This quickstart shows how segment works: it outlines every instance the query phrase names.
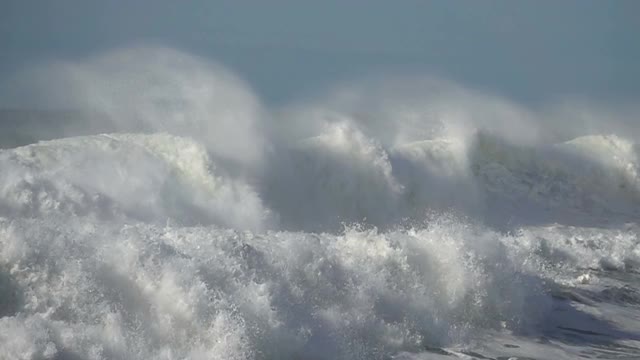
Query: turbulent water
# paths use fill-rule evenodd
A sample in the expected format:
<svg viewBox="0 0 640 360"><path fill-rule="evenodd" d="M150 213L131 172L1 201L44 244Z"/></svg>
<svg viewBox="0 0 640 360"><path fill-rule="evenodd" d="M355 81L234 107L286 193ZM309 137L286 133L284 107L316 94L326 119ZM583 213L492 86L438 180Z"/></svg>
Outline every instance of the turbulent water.
<svg viewBox="0 0 640 360"><path fill-rule="evenodd" d="M20 135L42 141L16 146L17 137L0 152L0 359L573 359L577 358L640 359L640 148L634 127L624 128L610 112L607 121L569 122L572 112L535 113L500 99L440 81L419 84L405 80L378 80L341 88L327 97L267 110L243 83L223 69L196 58L167 49L129 49L73 63L56 64L24 77L46 105L81 109L82 121L33 122L20 128ZM589 109L590 118L602 114Z"/></svg>

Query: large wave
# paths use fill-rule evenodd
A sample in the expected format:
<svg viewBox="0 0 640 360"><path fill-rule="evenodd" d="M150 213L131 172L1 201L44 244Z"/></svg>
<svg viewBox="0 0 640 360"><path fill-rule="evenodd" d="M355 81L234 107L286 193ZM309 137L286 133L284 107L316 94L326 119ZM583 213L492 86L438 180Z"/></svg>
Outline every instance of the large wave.
<svg viewBox="0 0 640 360"><path fill-rule="evenodd" d="M636 220L640 214L640 148L632 132L620 132L626 122L611 114L609 124L590 121L590 127L554 125L553 117L441 81L372 81L361 87L344 86L325 99L267 110L246 86L220 67L171 49L122 50L79 63L57 64L28 77L35 98L50 106L80 108L86 122L62 122L44 135L34 127L33 133L52 139L0 151L0 358L57 359L181 358L232 359L382 359L406 351L414 353L437 348L463 348L481 332L506 332L523 336L549 336L544 325L558 317L552 300L569 290L574 298L582 296L572 287L598 283L599 271L631 271L640 265L640 250Z"/></svg>

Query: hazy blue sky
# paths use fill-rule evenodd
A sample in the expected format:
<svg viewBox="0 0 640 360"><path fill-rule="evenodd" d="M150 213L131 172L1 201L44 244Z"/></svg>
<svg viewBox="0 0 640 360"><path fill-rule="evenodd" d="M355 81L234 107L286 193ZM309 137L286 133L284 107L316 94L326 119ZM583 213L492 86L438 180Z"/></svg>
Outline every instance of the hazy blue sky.
<svg viewBox="0 0 640 360"><path fill-rule="evenodd" d="M54 58L71 59L117 47L150 43L174 47L219 61L250 82L263 99L278 101L320 90L334 82L375 73L434 74L524 101L537 101L560 95L576 95L612 99L637 99L640 95L640 1L573 0L569 1L411 1L308 1L302 0L280 1L139 1L79 1L59 0L25 1L3 0L0 9L0 81L21 67Z"/></svg>

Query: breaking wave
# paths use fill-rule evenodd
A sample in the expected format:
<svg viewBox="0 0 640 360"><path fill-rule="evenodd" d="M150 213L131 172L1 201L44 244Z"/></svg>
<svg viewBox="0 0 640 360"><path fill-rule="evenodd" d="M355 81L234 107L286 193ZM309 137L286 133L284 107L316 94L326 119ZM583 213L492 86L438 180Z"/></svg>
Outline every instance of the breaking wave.
<svg viewBox="0 0 640 360"><path fill-rule="evenodd" d="M0 358L15 359L366 359L399 356L468 356L479 333L510 334L524 339L543 337L566 340L558 329L547 329L561 311L573 321L587 315L558 310L557 298L634 303L634 289L612 288L595 296L586 296L584 287L610 283L608 272L634 273L640 264L640 249L636 219L640 216L640 146L630 136L577 133L575 129L551 127L547 118L504 101L439 81L402 86L397 82L378 82L375 87L341 89L326 100L267 111L242 83L221 68L168 49L134 49L90 59L80 64L58 64L44 73L70 89L63 97L47 95L51 105L82 108L86 121L81 129L60 123L60 133L48 140L0 151Z"/></svg>

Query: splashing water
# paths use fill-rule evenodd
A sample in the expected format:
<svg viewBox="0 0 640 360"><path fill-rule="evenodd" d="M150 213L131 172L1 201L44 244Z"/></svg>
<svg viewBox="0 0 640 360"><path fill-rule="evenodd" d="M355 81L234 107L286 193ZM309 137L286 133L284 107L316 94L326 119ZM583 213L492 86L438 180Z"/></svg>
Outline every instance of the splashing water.
<svg viewBox="0 0 640 360"><path fill-rule="evenodd" d="M638 219L640 215L640 150L632 131L615 131L628 122L614 117L589 127L554 125L554 117L442 81L382 80L338 89L326 99L267 110L245 84L219 66L171 49L123 49L78 63L58 63L37 71L28 78L37 100L52 107L77 109L83 120L33 125L25 131L45 141L0 150L0 359L307 359L572 358L583 356L630 359L640 355L640 312Z"/></svg>

